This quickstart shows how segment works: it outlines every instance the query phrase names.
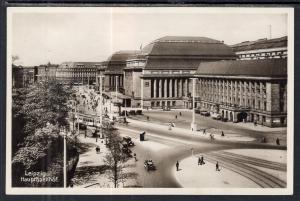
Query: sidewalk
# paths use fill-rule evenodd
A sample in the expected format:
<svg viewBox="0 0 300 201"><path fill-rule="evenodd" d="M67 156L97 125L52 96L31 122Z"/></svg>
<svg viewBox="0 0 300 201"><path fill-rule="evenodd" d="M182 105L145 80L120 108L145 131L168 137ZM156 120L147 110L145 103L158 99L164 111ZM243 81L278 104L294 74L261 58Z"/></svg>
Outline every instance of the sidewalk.
<svg viewBox="0 0 300 201"><path fill-rule="evenodd" d="M85 139L83 135L79 135L78 140L85 145L87 151L81 154L80 153L78 164L75 171L74 176L72 180L75 188L114 188L112 181L108 179L110 174L105 162L105 156L109 151L105 144L105 139L98 139L96 143L95 138L86 137ZM124 166L123 173L128 175L132 175L135 170L134 167L135 163L133 159L130 159L123 164ZM134 186L136 185L136 181L134 177L128 177L128 179L122 183L119 184L119 187ZM95 149L98 145L100 148L100 153L97 154Z"/></svg>
<svg viewBox="0 0 300 201"><path fill-rule="evenodd" d="M261 188L258 184L236 172L231 170L226 169L219 160L220 167L220 171L216 171L215 163L211 161L206 160L206 156L204 156L205 165L198 165L198 158L202 154L197 154L199 155L191 156L180 161L179 162L179 171L176 171L175 164L172 170L177 180L183 187L187 187L218 188ZM259 159L267 160L271 162L286 163L286 151L266 149L267 150L249 149L244 150L238 149L234 149L230 150L222 150L229 152L238 154L239 156L252 157ZM251 167L258 169L266 173L282 180L286 182L287 172L262 167L254 165L246 164Z"/></svg>

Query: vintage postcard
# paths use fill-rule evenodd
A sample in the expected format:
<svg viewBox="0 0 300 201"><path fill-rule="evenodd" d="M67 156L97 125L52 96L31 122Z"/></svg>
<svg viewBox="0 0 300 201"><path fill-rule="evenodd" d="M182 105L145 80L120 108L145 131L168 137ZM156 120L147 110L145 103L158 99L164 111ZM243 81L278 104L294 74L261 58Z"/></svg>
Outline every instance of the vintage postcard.
<svg viewBox="0 0 300 201"><path fill-rule="evenodd" d="M71 7L8 7L7 12L7 69L6 194L48 194L85 195L150 194L156 195L171 194L194 195L293 195L293 161L294 71L294 8L267 7L256 7Z"/></svg>

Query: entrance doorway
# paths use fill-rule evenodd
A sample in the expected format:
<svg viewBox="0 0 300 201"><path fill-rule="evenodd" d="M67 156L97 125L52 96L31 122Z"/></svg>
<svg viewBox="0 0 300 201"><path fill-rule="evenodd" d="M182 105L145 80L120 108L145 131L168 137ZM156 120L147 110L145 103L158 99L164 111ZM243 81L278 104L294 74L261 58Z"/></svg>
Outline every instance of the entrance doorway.
<svg viewBox="0 0 300 201"><path fill-rule="evenodd" d="M245 112L241 112L237 114L237 122L241 122L246 121L247 117L247 113Z"/></svg>

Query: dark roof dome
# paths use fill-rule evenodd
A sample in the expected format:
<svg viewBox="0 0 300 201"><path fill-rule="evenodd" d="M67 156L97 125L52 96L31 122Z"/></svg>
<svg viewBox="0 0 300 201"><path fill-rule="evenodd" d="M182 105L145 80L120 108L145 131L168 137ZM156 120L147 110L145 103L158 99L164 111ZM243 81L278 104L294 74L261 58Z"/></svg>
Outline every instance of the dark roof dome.
<svg viewBox="0 0 300 201"><path fill-rule="evenodd" d="M126 67L126 60L127 60L133 56L139 53L140 53L140 51L134 50L124 50L116 52L110 56L107 60L107 66L106 73L113 73L122 74L122 70Z"/></svg>
<svg viewBox="0 0 300 201"><path fill-rule="evenodd" d="M120 50L122 51L118 51L111 55L107 60L109 62L126 62L126 60L130 57L139 53L141 51L133 50Z"/></svg>
<svg viewBox="0 0 300 201"><path fill-rule="evenodd" d="M211 56L225 56L236 57L232 49L232 48L220 41L205 37L201 37L179 36L165 36L154 41L142 49L142 53L151 56L156 56L160 55L169 56Z"/></svg>

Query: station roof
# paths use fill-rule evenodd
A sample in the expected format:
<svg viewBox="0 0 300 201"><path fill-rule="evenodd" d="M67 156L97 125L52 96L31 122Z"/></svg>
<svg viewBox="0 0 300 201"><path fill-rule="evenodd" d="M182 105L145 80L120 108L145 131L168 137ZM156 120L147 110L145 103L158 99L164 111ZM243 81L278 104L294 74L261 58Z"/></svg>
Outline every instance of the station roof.
<svg viewBox="0 0 300 201"><path fill-rule="evenodd" d="M151 56L162 56L166 55L171 56L221 56L219 57L226 56L230 56L234 57L235 56L232 48L220 41L205 37L199 37L177 36L165 36L154 41L142 49L142 53Z"/></svg>
<svg viewBox="0 0 300 201"><path fill-rule="evenodd" d="M116 52L109 57L106 62L107 62L107 66L106 73L122 73L123 68L127 67L126 66L126 60L130 59L133 56L139 53L140 53L140 51L134 50L124 50Z"/></svg>
<svg viewBox="0 0 300 201"><path fill-rule="evenodd" d="M195 75L213 75L218 76L216 75L227 76L246 76L269 77L287 77L287 59L266 59L262 60L234 60L228 61L206 62L201 62Z"/></svg>
<svg viewBox="0 0 300 201"><path fill-rule="evenodd" d="M183 36L165 36L154 41L149 44L142 49L141 55L144 55L147 60L145 67L145 69L184 69L192 69L196 70L198 66L201 61L211 61L229 59L235 59L236 56L231 47L225 44L221 41L205 37Z"/></svg>
<svg viewBox="0 0 300 201"><path fill-rule="evenodd" d="M285 36L283 37L271 39L265 39L267 38L257 40L255 41L245 41L231 46L235 52L244 51L254 50L259 49L266 49L283 47L287 47L287 36Z"/></svg>

